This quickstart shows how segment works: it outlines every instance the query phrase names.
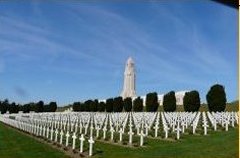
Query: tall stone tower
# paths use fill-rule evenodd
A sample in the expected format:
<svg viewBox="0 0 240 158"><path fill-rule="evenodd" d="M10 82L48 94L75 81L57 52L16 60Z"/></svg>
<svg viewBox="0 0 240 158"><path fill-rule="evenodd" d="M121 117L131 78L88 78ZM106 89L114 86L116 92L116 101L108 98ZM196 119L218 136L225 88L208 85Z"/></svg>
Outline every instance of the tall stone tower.
<svg viewBox="0 0 240 158"><path fill-rule="evenodd" d="M136 97L135 84L136 78L135 71L134 62L131 57L129 57L126 63L124 75L124 79L123 90L121 94L121 95L123 98L130 97Z"/></svg>

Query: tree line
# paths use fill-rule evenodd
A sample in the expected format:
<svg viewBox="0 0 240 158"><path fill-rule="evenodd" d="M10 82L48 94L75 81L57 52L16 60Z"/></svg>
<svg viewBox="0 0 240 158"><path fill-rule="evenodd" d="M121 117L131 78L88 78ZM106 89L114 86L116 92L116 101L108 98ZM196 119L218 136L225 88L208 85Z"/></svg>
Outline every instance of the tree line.
<svg viewBox="0 0 240 158"><path fill-rule="evenodd" d="M143 100L142 98L138 97L136 99L128 98L123 99L121 96L113 98L109 98L104 102L99 102L97 99L93 100L88 100L84 102L74 102L72 105L74 111L100 112L124 112L122 111L129 112L133 111L136 112L140 112L144 111ZM211 87L206 96L209 111L224 111L226 107L226 96L225 91L223 85L216 84ZM183 100L183 106L185 111L190 112L200 111L199 110L201 104L199 92L195 90L185 93ZM176 97L174 91L171 91L163 96L163 110L167 112L172 112L176 111ZM157 112L159 105L157 92L153 92L146 95L145 106L145 112Z"/></svg>
<svg viewBox="0 0 240 158"><path fill-rule="evenodd" d="M105 103L96 99L92 100L90 99L84 102L74 102L71 106L73 107L73 111L101 112L132 112L130 111L139 112L145 111L148 112L157 112L159 105L157 92L146 94L145 107L144 107L142 98L138 97L134 99L128 98L123 99L122 97L108 98ZM27 113L31 111L38 112L55 112L57 108L57 102L51 102L48 104L44 104L44 102L40 101L36 103L30 103L22 105L18 104L14 102L10 103L6 98L4 101L0 101L0 110L2 114L7 112L12 113L17 113L20 111ZM216 84L211 87L206 96L207 103L209 111L224 111L226 107L226 95L225 90L223 85ZM199 92L195 90L185 93L183 100L183 106L185 111L190 112L200 111L199 110L201 103L200 99ZM172 112L176 111L176 99L174 91L171 91L163 96L163 110L167 112Z"/></svg>
<svg viewBox="0 0 240 158"><path fill-rule="evenodd" d="M43 100L36 103L33 102L22 105L21 104L17 104L14 102L10 103L7 98L3 101L0 101L0 110L2 115L8 111L10 113L19 113L17 112L22 111L24 113L29 113L30 111L39 112L55 112L57 108L57 103L55 102L51 102L48 104L44 104Z"/></svg>

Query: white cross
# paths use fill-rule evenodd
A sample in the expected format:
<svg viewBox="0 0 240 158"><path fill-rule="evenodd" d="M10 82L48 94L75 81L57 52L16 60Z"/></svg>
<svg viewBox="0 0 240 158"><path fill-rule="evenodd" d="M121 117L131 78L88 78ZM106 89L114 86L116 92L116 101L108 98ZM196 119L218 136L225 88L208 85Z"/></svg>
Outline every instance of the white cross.
<svg viewBox="0 0 240 158"><path fill-rule="evenodd" d="M47 133L46 137L49 138L49 127L47 127Z"/></svg>
<svg viewBox="0 0 240 158"><path fill-rule="evenodd" d="M166 124L164 127L165 137L165 139L168 138L168 130L170 129Z"/></svg>
<svg viewBox="0 0 240 158"><path fill-rule="evenodd" d="M52 142L53 139L53 133L54 131L52 126L50 138Z"/></svg>
<svg viewBox="0 0 240 158"><path fill-rule="evenodd" d="M60 135L60 144L62 144L62 139L64 134L63 130L61 130Z"/></svg>
<svg viewBox="0 0 240 158"><path fill-rule="evenodd" d="M106 133L107 129L106 126L104 126L103 131L103 139L107 138L106 137Z"/></svg>
<svg viewBox="0 0 240 158"><path fill-rule="evenodd" d="M231 120L230 118L232 127L234 127L235 117L234 119L233 115L231 115Z"/></svg>
<svg viewBox="0 0 240 158"><path fill-rule="evenodd" d="M68 131L67 130L66 137L66 146L68 146L68 140L70 135Z"/></svg>
<svg viewBox="0 0 240 158"><path fill-rule="evenodd" d="M55 142L57 142L58 133L58 129L56 129L55 132Z"/></svg>
<svg viewBox="0 0 240 158"><path fill-rule="evenodd" d="M181 138L180 137L180 133L181 129L179 126L179 121L176 129L175 129L177 133L177 139Z"/></svg>
<svg viewBox="0 0 240 158"><path fill-rule="evenodd" d="M92 137L92 135L88 141L89 143L89 156L92 156L92 153L94 141Z"/></svg>
<svg viewBox="0 0 240 158"><path fill-rule="evenodd" d="M122 135L124 132L122 128L120 128L119 132L120 136L119 137L119 141L122 142Z"/></svg>
<svg viewBox="0 0 240 158"><path fill-rule="evenodd" d="M73 140L72 148L74 151L75 147L75 141L77 137L74 131L72 138Z"/></svg>
<svg viewBox="0 0 240 158"><path fill-rule="evenodd" d="M87 133L88 128L88 124L86 124L84 128L85 128L84 134L86 135Z"/></svg>
<svg viewBox="0 0 240 158"><path fill-rule="evenodd" d="M72 122L71 125L71 133L73 130L74 124Z"/></svg>
<svg viewBox="0 0 240 158"><path fill-rule="evenodd" d="M43 131L43 137L45 137L46 130L46 126L44 126Z"/></svg>
<svg viewBox="0 0 240 158"><path fill-rule="evenodd" d="M96 136L98 139L99 135L99 132L100 128L97 124L96 129Z"/></svg>
<svg viewBox="0 0 240 158"><path fill-rule="evenodd" d="M111 141L113 141L114 132L115 132L114 128L112 126L110 130L111 134Z"/></svg>
<svg viewBox="0 0 240 158"><path fill-rule="evenodd" d="M228 131L228 123L229 123L228 119L225 119L224 123L225 121L225 131Z"/></svg>
<svg viewBox="0 0 240 158"><path fill-rule="evenodd" d="M79 132L81 135L82 131L82 123L80 123L79 130L80 130Z"/></svg>
<svg viewBox="0 0 240 158"><path fill-rule="evenodd" d="M84 152L83 151L83 144L85 143L83 143L85 139L83 134L82 133L80 139L79 137L80 143L80 153Z"/></svg>
<svg viewBox="0 0 240 158"><path fill-rule="evenodd" d="M155 137L157 137L158 133L158 131L159 127L157 123L156 123L154 127L153 127L155 130Z"/></svg>
<svg viewBox="0 0 240 158"><path fill-rule="evenodd" d="M90 130L90 136L92 136L94 127L93 126L91 123Z"/></svg>
<svg viewBox="0 0 240 158"><path fill-rule="evenodd" d="M128 131L129 137L129 143L131 146L132 142L132 137L134 134L132 131L131 127L129 133Z"/></svg>
<svg viewBox="0 0 240 158"><path fill-rule="evenodd" d="M142 129L141 128L140 137L140 146L143 146L144 139L145 135Z"/></svg>
<svg viewBox="0 0 240 158"><path fill-rule="evenodd" d="M207 122L203 122L205 123L202 125L204 128L204 135L207 135L207 127L209 127L207 124Z"/></svg>
<svg viewBox="0 0 240 158"><path fill-rule="evenodd" d="M75 127L75 133L77 133L78 129L78 124L76 122Z"/></svg>

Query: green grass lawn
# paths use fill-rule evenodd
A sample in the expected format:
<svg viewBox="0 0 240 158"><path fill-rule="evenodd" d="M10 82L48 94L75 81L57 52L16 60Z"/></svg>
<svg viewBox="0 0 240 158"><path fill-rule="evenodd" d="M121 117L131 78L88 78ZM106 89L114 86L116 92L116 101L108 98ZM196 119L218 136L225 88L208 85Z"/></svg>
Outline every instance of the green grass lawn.
<svg viewBox="0 0 240 158"><path fill-rule="evenodd" d="M105 143L101 143L97 141L94 145L94 157L113 158L123 158L127 157L138 158L150 157L173 158L209 158L229 158L233 158L238 157L238 128L229 127L229 131L226 132L219 128L217 132L211 131L205 136L199 134L195 135L187 134L181 135L181 140L177 141L171 141L150 139L150 138L145 139L146 143L144 147L131 148L118 146ZM49 145L43 144L32 138L22 134L11 128L8 128L0 122L0 158L45 158L56 157L60 158L67 157L61 152L50 147Z"/></svg>
<svg viewBox="0 0 240 158"><path fill-rule="evenodd" d="M217 132L211 131L207 136L199 135L182 135L181 140L177 141L155 140L151 139L147 139L147 147L132 149L105 144L96 144L95 150L103 151L102 153L96 154L96 157L102 157L106 158L115 157L120 158L127 157L142 158L146 157L177 158L228 158L234 158L238 157L238 128L230 128L228 132L222 131L215 131Z"/></svg>
<svg viewBox="0 0 240 158"><path fill-rule="evenodd" d="M67 158L67 156L62 152L52 148L51 146L44 144L41 143L36 140L35 139L20 133L14 129L11 128L7 128L5 124L0 123L0 158Z"/></svg>

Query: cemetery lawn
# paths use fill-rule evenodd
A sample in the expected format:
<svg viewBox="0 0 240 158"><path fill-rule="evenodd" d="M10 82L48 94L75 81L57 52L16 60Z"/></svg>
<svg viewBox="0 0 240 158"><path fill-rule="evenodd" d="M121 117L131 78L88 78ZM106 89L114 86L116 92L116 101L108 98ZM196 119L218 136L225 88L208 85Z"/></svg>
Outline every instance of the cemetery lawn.
<svg viewBox="0 0 240 158"><path fill-rule="evenodd" d="M69 158L62 152L57 150L46 144L43 144L32 138L23 134L22 134L14 129L8 127L2 123L0 123L0 158Z"/></svg>
<svg viewBox="0 0 240 158"><path fill-rule="evenodd" d="M238 157L239 148L238 139L238 127L230 128L229 131L210 131L207 136L199 135L181 135L181 140L177 141L156 140L148 138L146 143L147 147L138 148L132 149L125 147L120 147L108 144L99 143L95 144L95 152L97 149L97 154L93 157L112 158L124 158L128 157L135 158L234 158Z"/></svg>
<svg viewBox="0 0 240 158"><path fill-rule="evenodd" d="M238 157L239 148L238 139L238 127L233 128L229 126L229 131L227 132L222 129L218 128L218 131L214 131L210 130L207 136L203 136L202 134L191 135L187 134L182 135L179 141L158 140L147 138L144 139L146 147L140 147L132 148L109 144L95 141L93 153L93 158L125 158L129 157L134 158L182 158L184 157L189 158L233 158ZM46 144L42 144L36 140L26 135L20 133L14 129L8 127L0 122L0 157L3 158L68 158L62 152L52 148Z"/></svg>

